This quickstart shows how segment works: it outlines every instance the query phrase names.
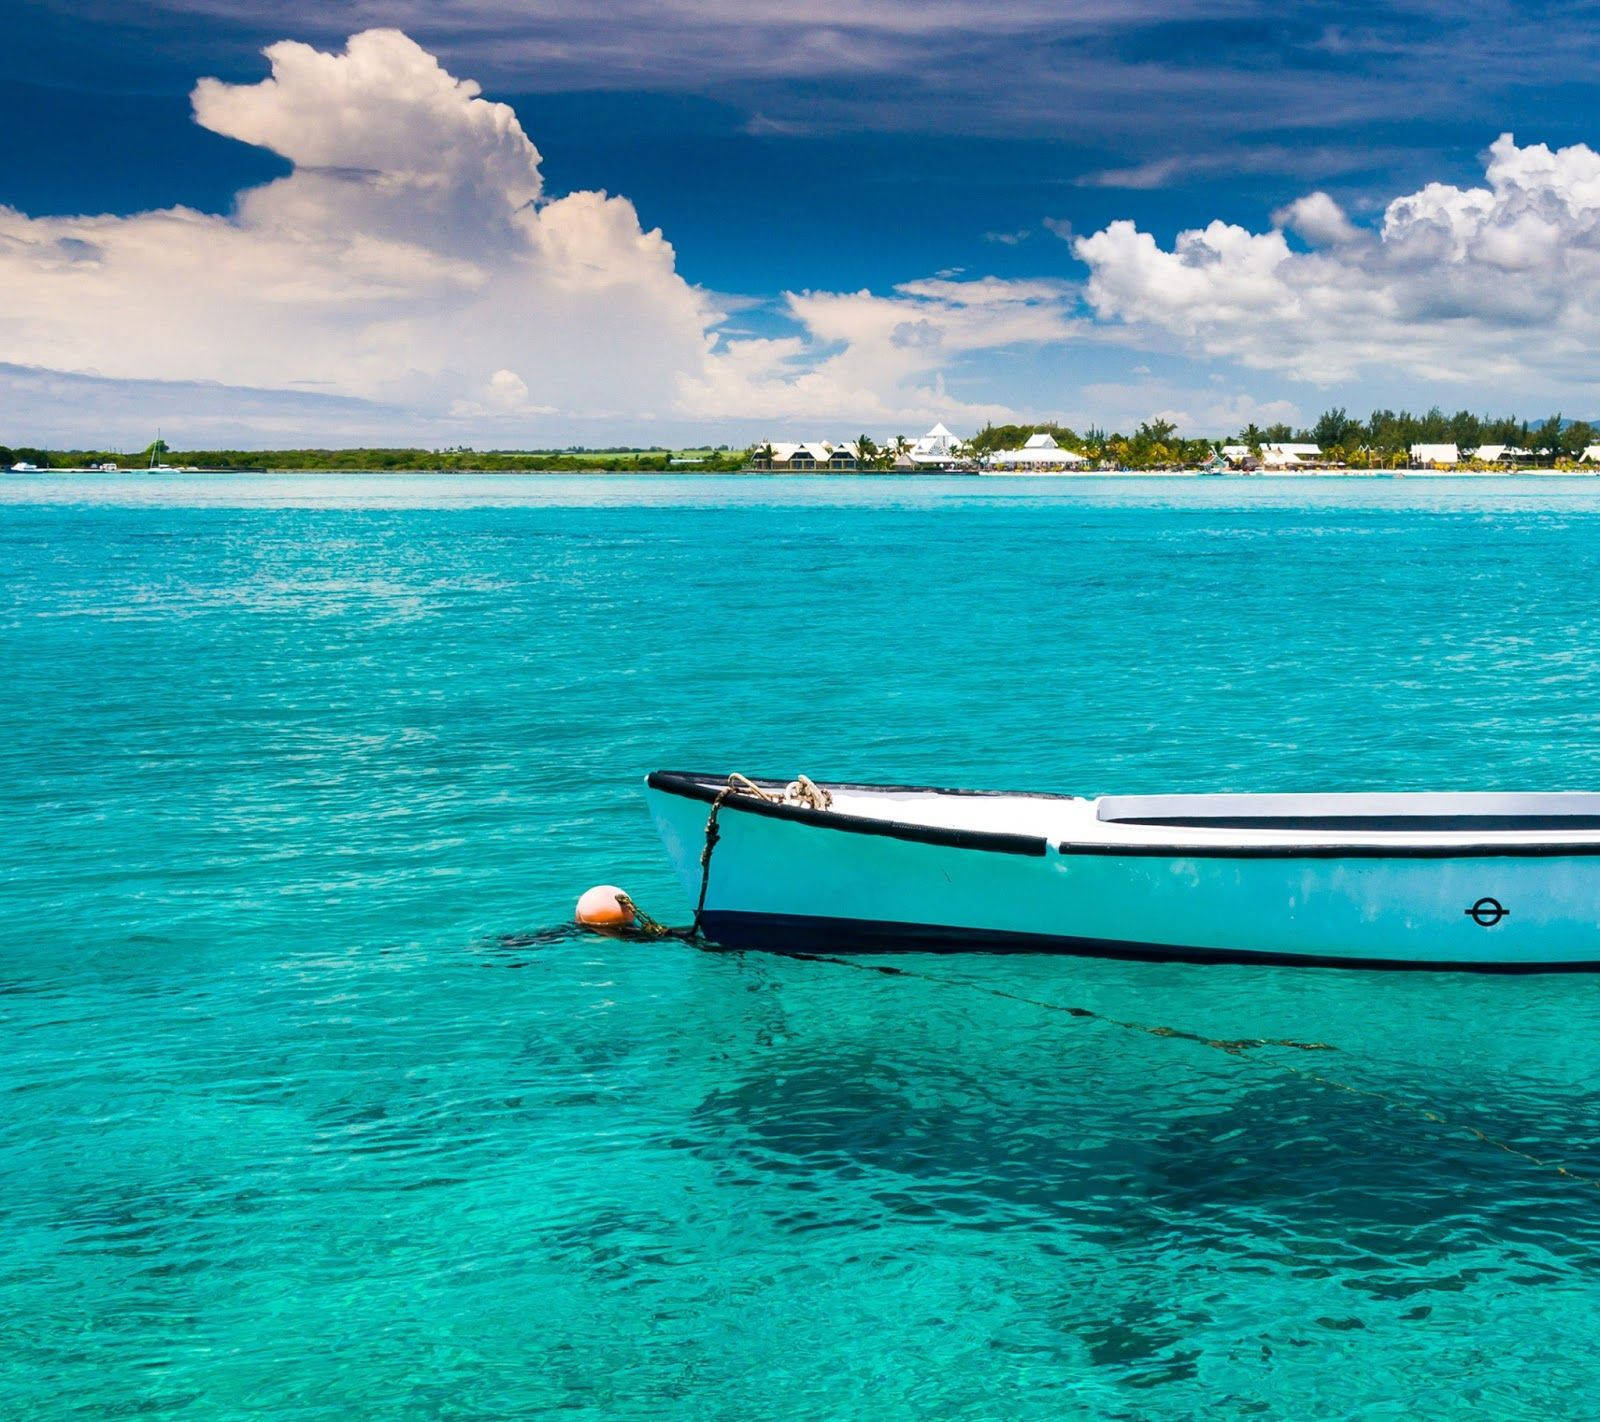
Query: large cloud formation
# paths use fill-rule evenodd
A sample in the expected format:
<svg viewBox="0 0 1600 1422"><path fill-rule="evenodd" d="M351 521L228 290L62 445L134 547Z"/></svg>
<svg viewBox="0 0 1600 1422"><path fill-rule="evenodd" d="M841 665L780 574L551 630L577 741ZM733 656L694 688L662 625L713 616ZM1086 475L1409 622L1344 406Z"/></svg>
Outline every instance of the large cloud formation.
<svg viewBox="0 0 1600 1422"><path fill-rule="evenodd" d="M804 333L779 340L718 339L724 304L683 280L661 231L645 231L627 199L586 190L551 199L543 195L539 154L508 106L488 101L400 31L375 29L355 35L338 55L289 41L269 46L270 78L248 86L203 79L192 93L196 121L215 132L274 151L294 164L289 176L243 193L228 217L175 208L123 217L34 218L0 207L0 363L117 381L196 382L297 394L292 423L354 435L363 427L349 402L373 402L368 428L466 434L512 439L584 421L636 435L661 423L782 417L916 419L968 409L945 395L938 374L967 351L1060 335L1057 289L991 290L978 283L907 286L891 299L867 295L790 295L784 315ZM324 421L308 417L304 395L336 397Z"/></svg>
<svg viewBox="0 0 1600 1422"><path fill-rule="evenodd" d="M230 385L319 391L430 410L586 406L625 368L629 399L645 412L671 404L679 370L701 358L713 313L704 297L675 274L673 250L658 232L643 232L631 203L588 191L541 203L539 155L507 106L486 101L398 31L372 31L354 36L341 56L286 42L270 47L271 78L247 87L203 80L193 94L196 119L214 131L279 152L296 165L290 176L244 193L229 218L176 208L133 216L35 219L0 208L0 360L133 379L211 380Z"/></svg>
<svg viewBox="0 0 1600 1422"><path fill-rule="evenodd" d="M1324 384L1383 369L1478 390L1595 396L1592 353L1600 339L1600 154L1582 144L1554 151L1543 145L1519 147L1508 133L1489 148L1484 187L1462 188L1435 182L1390 202L1377 230L1357 227L1326 193L1313 193L1276 213L1274 229L1259 233L1218 221L1179 234L1170 250L1126 220L1075 242L1073 251L1091 269L1085 295L1099 317L1169 337L1190 350Z"/></svg>

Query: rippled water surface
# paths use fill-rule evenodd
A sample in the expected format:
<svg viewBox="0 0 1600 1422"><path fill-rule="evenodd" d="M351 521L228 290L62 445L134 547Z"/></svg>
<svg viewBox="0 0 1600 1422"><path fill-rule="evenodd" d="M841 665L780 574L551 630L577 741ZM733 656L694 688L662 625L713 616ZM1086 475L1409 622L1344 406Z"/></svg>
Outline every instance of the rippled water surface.
<svg viewBox="0 0 1600 1422"><path fill-rule="evenodd" d="M1071 790L1600 787L1600 482L1130 482L442 478L10 478L0 481L0 1100L0 1416L319 1418L541 1415L752 1417L1592 1416L1599 1383L1600 1107L1600 982L913 956L899 977L841 965L543 936L591 882L620 881L662 918L687 916L641 805L640 778L654 766ZM1320 1039L1334 1051L1225 1050L1106 1019L1229 1037Z"/></svg>

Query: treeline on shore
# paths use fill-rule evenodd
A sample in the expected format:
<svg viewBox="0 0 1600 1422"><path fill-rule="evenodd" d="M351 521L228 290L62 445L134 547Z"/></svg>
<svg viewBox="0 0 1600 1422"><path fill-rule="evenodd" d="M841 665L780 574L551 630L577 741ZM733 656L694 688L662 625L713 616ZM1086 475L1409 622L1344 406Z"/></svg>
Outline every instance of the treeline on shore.
<svg viewBox="0 0 1600 1422"><path fill-rule="evenodd" d="M1206 438L1180 439L1172 422L1158 419L1141 423L1131 436L1092 428L1081 435L1067 426L1054 423L987 425L965 442L968 455L977 460L1003 451L1019 449L1035 434L1050 434L1060 448L1080 453L1094 463L1104 463L1124 468L1195 465L1205 462L1216 452L1218 441Z"/></svg>
<svg viewBox="0 0 1600 1422"><path fill-rule="evenodd" d="M1448 415L1436 407L1419 416L1408 411L1376 410L1364 420L1350 416L1344 408L1329 409L1311 426L1297 429L1284 422L1263 427L1252 423L1225 439L1185 439L1177 436L1175 424L1160 419L1143 422L1130 436L1092 428L1080 434L1061 424L988 425L966 442L974 458L1021 447L1033 433L1050 433L1062 448L1073 450L1092 461L1129 469L1203 464L1224 444L1244 445L1258 455L1266 444L1301 443L1317 444L1328 461L1375 469L1405 462L1413 445L1455 443L1464 456L1485 445L1503 445L1547 452L1551 462L1574 460L1589 446L1600 441L1600 432L1588 421L1566 421L1558 414L1538 423L1507 417L1480 416L1464 410Z"/></svg>
<svg viewBox="0 0 1600 1422"><path fill-rule="evenodd" d="M1243 445L1258 455L1265 444L1316 443L1327 460L1357 468L1390 468L1405 463L1412 445L1454 443L1465 457L1484 445L1504 445L1532 451L1554 465L1575 461L1587 447L1600 442L1600 431L1589 421L1566 421L1558 414L1536 424L1511 416L1496 418L1461 411L1449 415L1436 407L1419 416L1407 411L1375 410L1364 421L1339 408L1327 410L1311 427L1251 424L1224 438L1182 438L1172 422L1162 419L1145 420L1130 435L1093 428L1080 433L1059 423L987 425L965 442L964 457L973 460L1020 447L1034 434L1049 433L1059 446L1085 456L1092 464L1129 469L1194 466L1205 463L1225 444ZM0 471L21 463L44 469L111 465L137 471L155 463L216 470L423 472L733 472L749 468L756 445L748 448L557 450L523 452L394 448L242 450L176 450L159 441L134 455L90 450L50 450L0 445ZM895 451L879 448L862 436L863 465L888 467Z"/></svg>

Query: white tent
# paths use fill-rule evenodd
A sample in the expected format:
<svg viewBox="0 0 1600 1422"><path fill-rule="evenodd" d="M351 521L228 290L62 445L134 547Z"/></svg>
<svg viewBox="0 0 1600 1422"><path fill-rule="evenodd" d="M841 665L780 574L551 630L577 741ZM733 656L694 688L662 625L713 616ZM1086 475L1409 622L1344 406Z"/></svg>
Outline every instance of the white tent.
<svg viewBox="0 0 1600 1422"><path fill-rule="evenodd" d="M1580 462L1591 462L1600 463L1600 444L1587 446L1579 457Z"/></svg>
<svg viewBox="0 0 1600 1422"><path fill-rule="evenodd" d="M1460 461L1458 446L1454 442L1445 444L1415 444L1409 447L1410 460L1414 465L1425 466L1453 466Z"/></svg>
<svg viewBox="0 0 1600 1422"><path fill-rule="evenodd" d="M1486 445L1478 448L1471 456L1475 461L1493 463L1501 460L1506 457L1509 447L1504 445Z"/></svg>
<svg viewBox="0 0 1600 1422"><path fill-rule="evenodd" d="M1270 443L1262 445L1262 464L1271 467L1292 467L1322 459L1322 453L1318 445L1303 443Z"/></svg>

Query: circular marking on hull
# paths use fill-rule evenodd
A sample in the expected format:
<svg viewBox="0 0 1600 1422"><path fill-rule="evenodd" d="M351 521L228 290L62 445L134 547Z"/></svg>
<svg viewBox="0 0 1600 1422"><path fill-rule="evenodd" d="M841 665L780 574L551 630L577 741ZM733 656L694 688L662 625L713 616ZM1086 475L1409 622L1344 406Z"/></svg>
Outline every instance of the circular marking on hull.
<svg viewBox="0 0 1600 1422"><path fill-rule="evenodd" d="M1479 899L1463 912L1476 923L1486 928L1495 926L1511 912L1493 897L1486 896Z"/></svg>

